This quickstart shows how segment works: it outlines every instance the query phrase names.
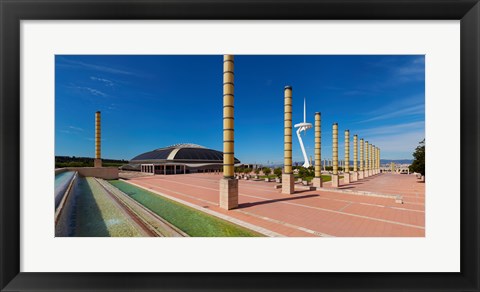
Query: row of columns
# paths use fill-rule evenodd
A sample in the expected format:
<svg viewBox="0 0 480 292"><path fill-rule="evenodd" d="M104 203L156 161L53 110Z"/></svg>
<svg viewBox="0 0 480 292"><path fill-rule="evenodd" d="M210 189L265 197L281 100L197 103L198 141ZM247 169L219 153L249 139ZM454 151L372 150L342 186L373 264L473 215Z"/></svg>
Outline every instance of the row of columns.
<svg viewBox="0 0 480 292"><path fill-rule="evenodd" d="M234 59L233 55L224 55L223 66L223 168L223 177L220 181L220 207L228 210L238 207L238 180L234 178ZM345 132L345 169L344 178L346 182L363 178L378 173L379 166L380 150L367 142L363 143L363 139L360 140L360 172L357 168L357 135L354 135L354 172L350 178L349 162L350 156L350 133L347 129ZM294 177L292 169L292 86L285 86L284 91L284 167L282 177L282 193L286 194L290 194L294 193ZM315 176L313 181L314 187L322 187L321 170L321 115L318 111L315 115ZM333 143L332 147L333 155L333 163L332 185L338 187L338 123L333 123ZM368 158L364 161L364 153Z"/></svg>
<svg viewBox="0 0 480 292"><path fill-rule="evenodd" d="M154 165L152 164L141 164L141 172L149 173L153 173L155 172Z"/></svg>
<svg viewBox="0 0 480 292"><path fill-rule="evenodd" d="M141 164L141 172L151 173L155 174L155 165L153 164ZM171 164L167 165L158 165L161 166L163 169L163 174L166 175L166 170L167 166L173 166L174 172L174 174L177 174L177 166L179 166L179 165ZM183 174L186 174L186 165L180 165L180 166L183 166ZM162 172L162 169L159 171Z"/></svg>
<svg viewBox="0 0 480 292"><path fill-rule="evenodd" d="M354 157L353 162L353 172L350 172L349 166L350 152L350 131L345 129L345 137L344 141L345 145L345 165L344 178L343 182L346 184L380 173L380 149L362 138L360 141L360 158L357 157L358 149L358 135L353 135L353 153ZM333 163L332 186L335 187L339 187L338 166L337 168L338 162L334 161L338 158L338 124L334 123L332 127L333 155ZM359 163L359 167L357 166L357 162Z"/></svg>
<svg viewBox="0 0 480 292"><path fill-rule="evenodd" d="M367 140L364 144L364 138L360 139L360 156L358 159L358 135L354 135L353 140L353 172L350 172L350 131L345 129L344 136L345 149L344 158L344 177L343 181L345 184L374 175L380 172L380 149L371 144L370 145ZM284 91L284 173L282 176L282 193L291 194L294 192L294 180L292 170L292 86L286 86ZM312 181L314 187L322 188L321 167L321 113L317 112L315 114L315 176ZM339 187L339 177L338 164L339 160L338 145L338 123L334 123L332 127L332 164L333 168L332 175L332 187ZM360 170L357 168L359 162Z"/></svg>

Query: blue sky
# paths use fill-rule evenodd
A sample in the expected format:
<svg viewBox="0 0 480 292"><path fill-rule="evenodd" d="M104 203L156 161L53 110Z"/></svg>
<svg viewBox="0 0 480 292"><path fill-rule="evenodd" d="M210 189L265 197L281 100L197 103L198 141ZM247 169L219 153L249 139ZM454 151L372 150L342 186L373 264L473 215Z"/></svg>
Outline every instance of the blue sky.
<svg viewBox="0 0 480 292"><path fill-rule="evenodd" d="M314 123L314 112L322 112L322 158L331 158L332 123L339 122L339 152L343 158L344 129L349 129L352 137L356 134L382 149L382 159L411 159L412 152L425 135L425 67L423 55L381 56L301 55L263 56L239 55L235 58L235 156L245 163L281 163L283 159L283 90L285 85L293 85L293 123L303 121L303 99L307 100L307 122ZM94 157L94 115L97 110L102 111L102 157L116 159L130 159L141 153L173 144L186 142L198 144L221 151L223 138L222 125L222 91L223 55L184 56L57 55L55 59L55 155ZM313 155L314 134L312 128L303 137L308 156ZM294 134L293 161L303 161L300 146Z"/></svg>

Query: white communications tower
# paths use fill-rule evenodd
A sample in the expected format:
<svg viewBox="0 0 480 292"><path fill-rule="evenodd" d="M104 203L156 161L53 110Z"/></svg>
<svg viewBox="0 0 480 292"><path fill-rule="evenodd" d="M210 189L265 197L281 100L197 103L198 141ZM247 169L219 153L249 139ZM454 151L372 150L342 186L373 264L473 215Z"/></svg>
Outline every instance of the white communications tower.
<svg viewBox="0 0 480 292"><path fill-rule="evenodd" d="M301 147L305 162L302 166L308 168L310 165L305 149L300 133L303 131L306 133L307 130L311 128L312 128L312 124L306 122L306 101L304 97L304 119L303 123L299 123L294 125L295 128L298 128L298 130L296 131L299 142Z"/></svg>

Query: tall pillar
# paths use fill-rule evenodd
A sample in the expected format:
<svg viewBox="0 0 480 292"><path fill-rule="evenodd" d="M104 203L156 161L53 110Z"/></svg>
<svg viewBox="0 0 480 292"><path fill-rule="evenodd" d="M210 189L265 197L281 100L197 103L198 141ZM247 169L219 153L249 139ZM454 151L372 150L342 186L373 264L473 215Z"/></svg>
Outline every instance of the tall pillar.
<svg viewBox="0 0 480 292"><path fill-rule="evenodd" d="M380 148L377 147L377 171L379 175L381 173L380 162L379 156Z"/></svg>
<svg viewBox="0 0 480 292"><path fill-rule="evenodd" d="M368 141L365 141L365 166L364 177L369 177L369 145Z"/></svg>
<svg viewBox="0 0 480 292"><path fill-rule="evenodd" d="M371 148L371 174L374 175L375 175L375 147L372 143Z"/></svg>
<svg viewBox="0 0 480 292"><path fill-rule="evenodd" d="M97 111L95 115L95 152L94 167L102 167L101 152L101 112Z"/></svg>
<svg viewBox="0 0 480 292"><path fill-rule="evenodd" d="M223 68L223 168L224 170L223 177L220 181L220 207L224 209L229 210L238 207L238 180L234 178L234 59L233 55L224 55Z"/></svg>
<svg viewBox="0 0 480 292"><path fill-rule="evenodd" d="M321 188L322 186L321 169L321 115L318 111L315 114L315 176L313 179L313 186L317 188Z"/></svg>
<svg viewBox="0 0 480 292"><path fill-rule="evenodd" d="M338 124L334 122L332 129L332 157L333 155L332 161L333 165L332 182L332 187L339 187L338 165Z"/></svg>
<svg viewBox="0 0 480 292"><path fill-rule="evenodd" d="M284 172L282 175L282 193L287 194L294 194L294 176L292 170L292 86L285 86L284 91Z"/></svg>
<svg viewBox="0 0 480 292"><path fill-rule="evenodd" d="M363 179L364 177L364 138L360 139L360 151L359 164L360 170L358 175L358 179Z"/></svg>
<svg viewBox="0 0 480 292"><path fill-rule="evenodd" d="M358 166L357 168L358 158L358 137L359 136L355 135L353 137L353 170L351 180L352 182L358 180Z"/></svg>
<svg viewBox="0 0 480 292"><path fill-rule="evenodd" d="M350 153L350 144L349 142L350 134L349 130L345 130L344 136L345 134L344 147L345 152L344 171L344 176L343 181L345 184L349 184L350 182L350 171L349 167Z"/></svg>
<svg viewBox="0 0 480 292"><path fill-rule="evenodd" d="M373 166L372 161L373 161L372 152L372 144L369 144L369 151L368 149L369 153L369 176L372 176L372 170Z"/></svg>
<svg viewBox="0 0 480 292"><path fill-rule="evenodd" d="M378 165L379 171L380 174L381 172L381 154L380 156L381 151L379 147L378 152L378 159L379 167Z"/></svg>

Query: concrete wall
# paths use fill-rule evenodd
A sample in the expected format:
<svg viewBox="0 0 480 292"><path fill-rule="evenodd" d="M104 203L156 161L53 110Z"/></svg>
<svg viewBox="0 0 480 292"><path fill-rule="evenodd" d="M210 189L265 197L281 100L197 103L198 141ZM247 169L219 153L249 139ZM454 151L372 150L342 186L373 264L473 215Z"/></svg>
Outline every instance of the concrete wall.
<svg viewBox="0 0 480 292"><path fill-rule="evenodd" d="M55 170L55 174L58 174L64 172L69 170L66 168L56 168Z"/></svg>
<svg viewBox="0 0 480 292"><path fill-rule="evenodd" d="M64 169L75 171L79 171L78 172L81 176L88 177L95 177L105 179L118 179L119 177L119 171L117 167L103 167L99 168L91 167L68 167Z"/></svg>

